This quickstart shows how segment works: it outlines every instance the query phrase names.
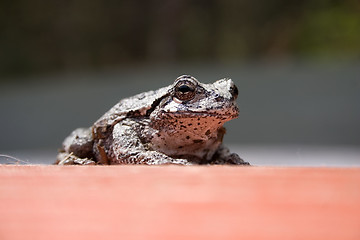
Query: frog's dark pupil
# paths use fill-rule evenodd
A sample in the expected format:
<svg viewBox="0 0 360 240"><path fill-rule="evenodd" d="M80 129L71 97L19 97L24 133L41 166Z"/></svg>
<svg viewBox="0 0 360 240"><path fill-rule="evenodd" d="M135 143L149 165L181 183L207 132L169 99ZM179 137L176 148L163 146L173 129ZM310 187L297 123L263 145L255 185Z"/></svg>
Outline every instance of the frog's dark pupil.
<svg viewBox="0 0 360 240"><path fill-rule="evenodd" d="M183 93L185 93L191 91L191 88L189 86L185 85L182 85L178 87L178 90Z"/></svg>
<svg viewBox="0 0 360 240"><path fill-rule="evenodd" d="M192 82L184 81L186 82L181 82L176 85L175 90L175 97L178 99L182 101L188 101L194 98L196 91L196 85L191 83Z"/></svg>

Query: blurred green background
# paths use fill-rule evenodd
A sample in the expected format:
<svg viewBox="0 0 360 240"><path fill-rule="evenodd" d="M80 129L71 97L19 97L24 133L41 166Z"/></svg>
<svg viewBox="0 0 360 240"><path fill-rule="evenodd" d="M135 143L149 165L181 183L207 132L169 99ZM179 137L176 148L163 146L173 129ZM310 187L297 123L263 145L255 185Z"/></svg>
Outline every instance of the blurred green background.
<svg viewBox="0 0 360 240"><path fill-rule="evenodd" d="M230 0L226 1L214 0L158 0L154 1L138 0L72 0L53 1L37 0L1 0L0 5L0 115L0 150L33 149L56 149L68 133L77 127L90 125L121 98L137 93L171 84L177 76L185 73L193 75L203 82L211 82L224 77L231 77L239 87L240 118L227 124L229 131L225 139L231 144L287 144L360 146L360 2L356 0L308 0L296 1L274 0Z"/></svg>
<svg viewBox="0 0 360 240"><path fill-rule="evenodd" d="M89 69L93 70L126 64L175 63L192 61L211 62L274 60L293 58L317 60L360 60L360 2L356 0L305 0L297 1L275 0L271 1L261 0L200 0L196 1L184 0L158 0L154 1L136 0L105 1L101 0L46 1L42 0L1 0L0 5L0 73L2 77L35 74L47 72L57 72Z"/></svg>

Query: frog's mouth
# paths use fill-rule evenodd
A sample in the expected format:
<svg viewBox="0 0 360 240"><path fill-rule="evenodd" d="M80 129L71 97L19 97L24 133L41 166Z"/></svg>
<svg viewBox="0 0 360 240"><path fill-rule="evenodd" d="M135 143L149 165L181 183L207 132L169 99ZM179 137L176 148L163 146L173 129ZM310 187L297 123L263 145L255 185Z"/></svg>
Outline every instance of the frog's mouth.
<svg viewBox="0 0 360 240"><path fill-rule="evenodd" d="M212 112L163 112L164 115L172 116L176 118L215 118L223 120L230 120L238 117L239 113L239 112L226 113Z"/></svg>

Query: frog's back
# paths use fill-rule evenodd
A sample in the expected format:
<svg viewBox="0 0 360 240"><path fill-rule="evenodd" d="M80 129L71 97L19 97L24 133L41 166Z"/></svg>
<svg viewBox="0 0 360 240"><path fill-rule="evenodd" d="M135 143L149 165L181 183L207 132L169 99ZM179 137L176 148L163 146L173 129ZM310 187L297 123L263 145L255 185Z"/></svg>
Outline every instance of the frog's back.
<svg viewBox="0 0 360 240"><path fill-rule="evenodd" d="M138 117L145 116L148 109L150 109L152 105L156 100L160 98L166 94L170 86L162 88L155 91L150 91L141 93L128 98L122 99L100 118L94 123L94 128L106 128L115 124L128 117Z"/></svg>

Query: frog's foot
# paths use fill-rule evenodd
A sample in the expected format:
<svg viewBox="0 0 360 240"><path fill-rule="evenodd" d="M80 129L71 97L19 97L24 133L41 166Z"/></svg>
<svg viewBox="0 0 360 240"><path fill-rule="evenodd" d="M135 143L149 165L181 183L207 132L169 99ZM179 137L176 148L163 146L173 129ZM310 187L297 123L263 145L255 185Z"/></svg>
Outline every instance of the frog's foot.
<svg viewBox="0 0 360 240"><path fill-rule="evenodd" d="M192 165L194 164L185 159L179 159L167 157L168 158L155 158L147 159L145 163L145 164L150 165Z"/></svg>
<svg viewBox="0 0 360 240"><path fill-rule="evenodd" d="M239 155L235 153L232 153L227 156L226 156L224 160L225 160L225 164L243 165L250 165L249 162L244 161L243 159L239 157Z"/></svg>
<svg viewBox="0 0 360 240"><path fill-rule="evenodd" d="M128 151L123 151L120 149L116 149L114 152L116 157L112 160L110 164L134 164L157 165L192 165L192 163L186 159L178 158L173 158L162 153L154 151L135 151L131 153L128 153Z"/></svg>
<svg viewBox="0 0 360 240"><path fill-rule="evenodd" d="M240 158L238 154L234 153L230 153L229 149L223 146L221 146L216 153L213 158L213 160L209 163L212 164L221 164L240 165L250 165L249 162L244 161L242 158Z"/></svg>
<svg viewBox="0 0 360 240"><path fill-rule="evenodd" d="M54 164L61 165L93 165L97 164L92 160L87 158L80 158L76 156L71 152L72 153L70 153L63 152L58 154L56 163Z"/></svg>

